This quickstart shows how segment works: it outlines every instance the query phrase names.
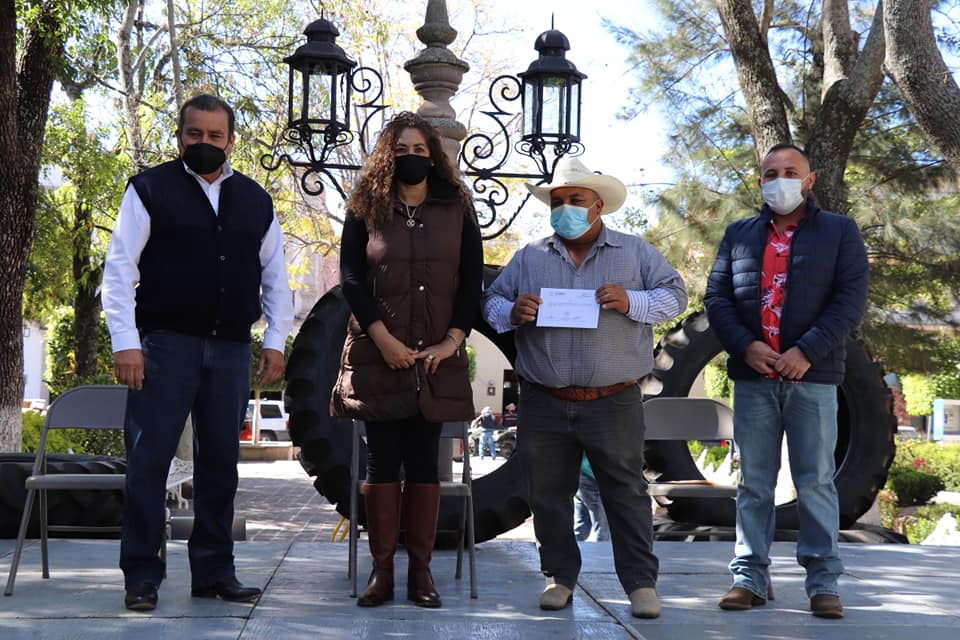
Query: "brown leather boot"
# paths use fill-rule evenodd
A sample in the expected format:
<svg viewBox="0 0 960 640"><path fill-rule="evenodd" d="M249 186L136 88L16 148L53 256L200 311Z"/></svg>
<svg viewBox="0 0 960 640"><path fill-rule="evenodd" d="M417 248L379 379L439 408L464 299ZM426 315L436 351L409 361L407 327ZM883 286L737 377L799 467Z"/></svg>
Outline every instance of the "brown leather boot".
<svg viewBox="0 0 960 640"><path fill-rule="evenodd" d="M400 518L401 483L363 484L370 551L373 558L373 570L367 585L363 592L357 599L357 605L364 607L379 606L394 598L394 556L398 542Z"/></svg>
<svg viewBox="0 0 960 640"><path fill-rule="evenodd" d="M403 492L403 506L405 525L405 539L409 560L407 587L407 598L418 606L430 608L441 607L441 601L434 584L429 566L435 541L439 506L440 488L439 484L406 483Z"/></svg>

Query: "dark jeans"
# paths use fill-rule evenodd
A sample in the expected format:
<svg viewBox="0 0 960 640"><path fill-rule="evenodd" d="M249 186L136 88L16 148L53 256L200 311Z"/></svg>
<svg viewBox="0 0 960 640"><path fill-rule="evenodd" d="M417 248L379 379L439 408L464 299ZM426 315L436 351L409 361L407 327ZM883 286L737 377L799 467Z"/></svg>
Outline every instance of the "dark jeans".
<svg viewBox="0 0 960 640"><path fill-rule="evenodd" d="M368 457L366 483L392 483L400 481L400 470L402 465L404 471L404 480L412 483L435 484L439 481L438 458L441 423L426 422L421 415L403 420L384 422L366 422Z"/></svg>
<svg viewBox="0 0 960 640"><path fill-rule="evenodd" d="M581 556L574 532L573 515L573 498L578 489L583 451L588 454L598 483L609 525L616 571L626 594L640 587L655 587L659 565L652 551L653 538L651 502L643 472L645 427L640 389L634 386L607 398L583 402L559 400L532 386L521 384L520 421L518 448L528 486L530 507L533 514L535 534L540 544L541 568L545 575L570 588L574 588L581 566Z"/></svg>
<svg viewBox="0 0 960 640"><path fill-rule="evenodd" d="M160 584L165 568L159 556L164 520L166 477L188 414L192 411L194 434L194 525L188 545L193 587L205 586L235 575L232 530L235 495L238 481L239 433L249 394L250 368L250 344L188 336L166 331L145 333L141 338L146 371L143 389L129 393L125 427L127 466L120 562L128 587L143 583Z"/></svg>

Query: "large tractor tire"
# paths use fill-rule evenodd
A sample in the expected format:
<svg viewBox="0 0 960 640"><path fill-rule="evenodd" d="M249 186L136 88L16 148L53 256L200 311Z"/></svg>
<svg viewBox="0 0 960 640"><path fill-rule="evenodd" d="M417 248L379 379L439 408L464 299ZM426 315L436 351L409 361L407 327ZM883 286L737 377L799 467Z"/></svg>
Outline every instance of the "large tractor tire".
<svg viewBox="0 0 960 640"><path fill-rule="evenodd" d="M123 500L123 491L81 490L53 490L48 492L49 525L119 526ZM36 457L32 454L5 453L0 455L0 538L16 538L26 498L25 480L30 474ZM109 456L63 455L48 455L47 463L48 473L91 474L124 474L126 470L125 459ZM36 496L26 537L39 537L39 502Z"/></svg>
<svg viewBox="0 0 960 640"><path fill-rule="evenodd" d="M838 391L838 440L835 452L837 470L835 480L839 496L841 529L849 527L870 508L877 493L884 485L895 451L896 420L892 412L892 395L883 380L880 366L873 362L862 340L852 338L847 340L846 377ZM643 383L645 393L650 396L687 396L694 381L707 363L724 350L711 329L706 313L692 314L666 335L656 350L655 369ZM650 442L647 447L647 467L661 474L662 481L703 479L693 460L684 441ZM667 510L675 521L717 526L735 526L735 505L733 500L689 498L674 500ZM778 529L798 529L796 501L777 506L776 525Z"/></svg>

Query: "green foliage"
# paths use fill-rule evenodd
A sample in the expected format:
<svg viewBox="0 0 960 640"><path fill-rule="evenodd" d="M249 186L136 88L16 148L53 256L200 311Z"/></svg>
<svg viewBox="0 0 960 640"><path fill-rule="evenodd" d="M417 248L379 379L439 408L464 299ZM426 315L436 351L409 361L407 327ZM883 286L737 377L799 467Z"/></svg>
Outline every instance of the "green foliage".
<svg viewBox="0 0 960 640"><path fill-rule="evenodd" d="M932 380L927 376L916 374L907 374L900 377L908 413L916 416L931 415L933 399L935 398L935 388Z"/></svg>
<svg viewBox="0 0 960 640"><path fill-rule="evenodd" d="M99 431L76 429L58 429L49 431L46 448L47 452L52 454L61 453L68 453L94 455L110 455L121 457L125 455L124 444L121 431ZM22 450L28 453L35 453L38 448L44 418L39 413L29 412L23 415Z"/></svg>
<svg viewBox="0 0 960 640"><path fill-rule="evenodd" d="M30 319L47 320L57 307L72 303L81 291L91 295L100 282L103 262L115 213L119 206L129 168L125 156L104 146L110 132L105 128L96 129L88 122L84 100L78 99L52 108L47 125L42 160L43 166L62 180L53 188L40 190L37 213L37 233L29 256L24 287L24 314Z"/></svg>
<svg viewBox="0 0 960 640"><path fill-rule="evenodd" d="M881 526L888 529L895 530L897 516L899 507L896 494L893 491L884 489L878 492L877 496L877 500L880 512Z"/></svg>
<svg viewBox="0 0 960 640"><path fill-rule="evenodd" d="M911 544L918 544L928 537L934 530L938 522L945 514L950 513L956 516L960 511L960 506L947 504L938 504L934 505L926 505L919 508L913 513L913 517L906 525L906 534Z"/></svg>
<svg viewBox="0 0 960 640"><path fill-rule="evenodd" d="M932 375L910 374L903 375L901 379L908 412L912 415L919 416L931 415L933 411L933 399L938 398L960 398L960 372L955 364L949 369Z"/></svg>
<svg viewBox="0 0 960 640"><path fill-rule="evenodd" d="M727 374L723 355L714 358L704 369L704 374L705 390L708 397L721 400L731 400L733 388L732 383Z"/></svg>
<svg viewBox="0 0 960 640"><path fill-rule="evenodd" d="M473 383L476 377L477 364L476 361L476 351L474 347L468 344L465 348L468 360L469 382Z"/></svg>
<svg viewBox="0 0 960 640"><path fill-rule="evenodd" d="M898 441L897 451L891 469L891 473L897 469L917 469L929 474L935 475L943 481L946 491L960 491L960 444L948 443L927 442L918 440Z"/></svg>
<svg viewBox="0 0 960 640"><path fill-rule="evenodd" d="M899 468L891 471L889 475L887 485L896 493L900 506L912 506L925 504L934 496L945 487L944 482L939 477L911 469Z"/></svg>
<svg viewBox="0 0 960 640"><path fill-rule="evenodd" d="M65 391L76 386L87 384L114 384L112 350L108 330L102 314L99 319L96 374L89 376L77 376L75 369L73 326L74 315L72 307L62 307L55 312L47 333L48 347L47 361L48 385L52 400ZM76 453L124 456L125 450L122 431L117 430L65 430L62 435L58 432L58 437L64 441L56 440L57 452L71 449ZM28 437L24 434L24 447Z"/></svg>
<svg viewBox="0 0 960 640"><path fill-rule="evenodd" d="M282 375L279 380L268 386L263 386L259 384L257 373L257 368L263 344L264 330L261 328L255 328L251 333L251 357L250 364L251 382L250 380L251 389L259 389L259 391L278 391L282 390L285 384L285 380ZM286 340L284 356L284 362L288 364L294 339L294 335L289 335Z"/></svg>
<svg viewBox="0 0 960 640"><path fill-rule="evenodd" d="M729 453L729 447L719 446L712 446L708 447L699 441L688 441L688 447L694 459L698 459L702 452L706 449L707 453L704 461L704 465L714 470L717 469Z"/></svg>
<svg viewBox="0 0 960 640"><path fill-rule="evenodd" d="M73 328L74 314L72 307L62 307L55 311L47 331L47 373L48 377L47 384L51 394L51 400L67 389L83 384L111 384L115 382L113 375L113 356L108 329L102 314L99 320L99 331L97 361L97 374L87 378L80 378L76 375Z"/></svg>

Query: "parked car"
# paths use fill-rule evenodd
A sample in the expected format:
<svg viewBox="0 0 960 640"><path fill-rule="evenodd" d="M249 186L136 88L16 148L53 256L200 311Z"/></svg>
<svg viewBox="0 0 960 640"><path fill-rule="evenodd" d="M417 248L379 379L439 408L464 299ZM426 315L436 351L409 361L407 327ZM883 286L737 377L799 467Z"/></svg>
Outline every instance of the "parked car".
<svg viewBox="0 0 960 640"><path fill-rule="evenodd" d="M897 438L903 440L922 439L922 434L917 431L914 427L907 425L898 425L897 434Z"/></svg>
<svg viewBox="0 0 960 640"><path fill-rule="evenodd" d="M259 417L260 441L290 441L288 427L289 417L285 410L281 401L269 400L261 400L259 404ZM240 440L249 442L252 438L253 420L255 405L255 401L251 400L248 404L242 430L240 434Z"/></svg>
<svg viewBox="0 0 960 640"><path fill-rule="evenodd" d="M34 412L37 413L44 413L47 405L46 400L42 399L24 399L22 402L22 413Z"/></svg>

